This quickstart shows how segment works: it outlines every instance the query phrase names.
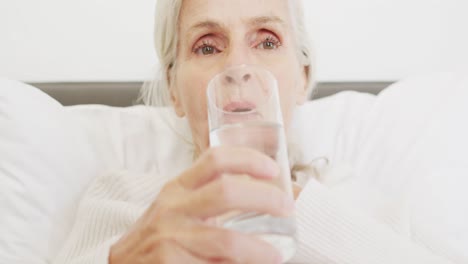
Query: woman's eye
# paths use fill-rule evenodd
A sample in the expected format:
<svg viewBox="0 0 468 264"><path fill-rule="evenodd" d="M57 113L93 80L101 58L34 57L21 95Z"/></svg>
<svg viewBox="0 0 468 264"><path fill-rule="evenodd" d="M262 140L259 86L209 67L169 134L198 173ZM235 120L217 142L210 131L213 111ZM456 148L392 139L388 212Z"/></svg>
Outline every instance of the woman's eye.
<svg viewBox="0 0 468 264"><path fill-rule="evenodd" d="M280 45L280 43L278 40L271 37L268 37L262 42L258 45L257 46L258 49L262 49L269 50L277 49Z"/></svg>
<svg viewBox="0 0 468 264"><path fill-rule="evenodd" d="M219 52L213 45L205 44L202 45L194 50L195 53L199 55L205 55L203 56L211 55L215 54Z"/></svg>
<svg viewBox="0 0 468 264"><path fill-rule="evenodd" d="M201 51L203 54L204 55L209 55L214 53L215 51L214 47L210 46L203 46L202 48L201 46Z"/></svg>

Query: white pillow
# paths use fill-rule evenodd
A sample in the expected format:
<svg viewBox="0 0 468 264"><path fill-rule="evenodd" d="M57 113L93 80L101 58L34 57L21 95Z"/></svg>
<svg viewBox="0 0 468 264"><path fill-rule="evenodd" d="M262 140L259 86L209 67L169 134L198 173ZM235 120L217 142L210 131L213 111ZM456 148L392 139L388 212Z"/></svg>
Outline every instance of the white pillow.
<svg viewBox="0 0 468 264"><path fill-rule="evenodd" d="M293 119L291 132L292 141L300 146L303 157L303 162L311 161L318 158L325 157L331 161L335 159L336 151L340 151L335 147L340 143L336 141L344 134L352 138L356 131L364 120L365 116L370 110L375 102L377 97L371 94L355 92L356 91L345 91L334 95L308 102L297 108Z"/></svg>
<svg viewBox="0 0 468 264"><path fill-rule="evenodd" d="M83 138L92 145L92 152L96 154L101 171L118 170L128 170L134 172L145 172L154 171L160 173L167 173L159 170L158 160L174 160L174 166L177 166L177 153L180 147L190 146L187 151L192 151L192 142L188 125L185 119L176 118L175 112L171 108L161 107L150 107L141 105L130 107L112 107L101 105L79 105L64 108L66 115L78 125ZM160 141L164 141L163 145L172 147L159 148Z"/></svg>
<svg viewBox="0 0 468 264"><path fill-rule="evenodd" d="M372 183L371 188L389 199L402 199L412 202L397 208L373 207L383 219L386 213L395 210L409 218L409 224L403 232L417 241L425 241L427 248L439 249L439 254L445 254L461 261L468 259L468 197L467 193L468 179L468 165L467 161L468 139L468 73L443 73L415 76L395 84L378 95L373 105L363 117L363 122L357 127L355 135L345 135L337 147L341 153L334 158L336 162L345 162L352 165L356 177L360 177L366 182ZM368 195L363 194L360 201L371 202ZM401 198L404 192L410 197Z"/></svg>
<svg viewBox="0 0 468 264"><path fill-rule="evenodd" d="M174 160L174 168L178 169L177 165L179 149L174 148L158 149L158 142L164 140L166 145L184 146L179 141L184 140L186 151L190 151L191 140L187 137L188 127L184 120L176 119L170 109L139 106L124 108L118 108L94 105L63 107L53 99L36 88L19 82L0 79L0 215L0 262L13 263L48 263L56 254L71 229L77 204L82 193L93 178L113 170L129 170L137 172L145 172L157 170L157 159ZM176 135L173 131L178 131L182 136Z"/></svg>
<svg viewBox="0 0 468 264"><path fill-rule="evenodd" d="M83 188L86 181L86 177L96 171L94 160L96 155L89 151L87 142L77 133L77 128L67 119L60 104L37 89L19 82L0 79L0 196L1 217L0 222L0 258L4 263L43 263L50 251L59 246L48 242L53 237L62 235L55 230L66 228L70 223L59 222L60 215L70 210L71 197L77 190Z"/></svg>

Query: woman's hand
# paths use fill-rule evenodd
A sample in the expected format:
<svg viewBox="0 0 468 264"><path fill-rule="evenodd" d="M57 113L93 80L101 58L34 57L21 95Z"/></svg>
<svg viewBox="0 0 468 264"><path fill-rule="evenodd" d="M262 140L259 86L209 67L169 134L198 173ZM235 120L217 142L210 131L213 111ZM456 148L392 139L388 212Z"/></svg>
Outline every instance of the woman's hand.
<svg viewBox="0 0 468 264"><path fill-rule="evenodd" d="M209 219L232 210L253 211L280 216L288 215L293 212L294 201L278 188L268 182L279 175L279 168L273 160L259 152L244 148L220 147L206 151L192 167L165 185L159 195L150 207L129 232L111 247L109 263L114 264L137 263L189 263L193 264L202 263L281 263L281 256L271 245L253 236L217 227ZM248 174L256 180L247 181L241 177L223 176L227 174Z"/></svg>

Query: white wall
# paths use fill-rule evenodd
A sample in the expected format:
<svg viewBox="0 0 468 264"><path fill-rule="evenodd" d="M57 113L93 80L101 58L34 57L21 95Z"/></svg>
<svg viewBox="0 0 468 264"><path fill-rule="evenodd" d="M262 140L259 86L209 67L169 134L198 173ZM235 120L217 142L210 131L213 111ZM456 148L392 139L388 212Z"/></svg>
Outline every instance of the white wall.
<svg viewBox="0 0 468 264"><path fill-rule="evenodd" d="M155 0L74 0L1 0L0 5L0 76L29 81L132 81L145 79L149 77L155 63L155 58L152 47L152 19ZM468 0L304 0L308 22L311 26L318 51L318 76L320 80L395 80L411 74L426 71L437 71L468 67L468 15Z"/></svg>
<svg viewBox="0 0 468 264"><path fill-rule="evenodd" d="M95 80L139 80L147 76L151 70L155 60L152 44L152 31L155 0L4 0L0 0L0 74L12 78L30 81Z"/></svg>
<svg viewBox="0 0 468 264"><path fill-rule="evenodd" d="M468 70L468 0L312 0L307 0L307 12L313 14L309 20L309 24L314 25L317 41L319 78L323 80L391 80L399 79L411 74L430 71L442 71L463 68Z"/></svg>

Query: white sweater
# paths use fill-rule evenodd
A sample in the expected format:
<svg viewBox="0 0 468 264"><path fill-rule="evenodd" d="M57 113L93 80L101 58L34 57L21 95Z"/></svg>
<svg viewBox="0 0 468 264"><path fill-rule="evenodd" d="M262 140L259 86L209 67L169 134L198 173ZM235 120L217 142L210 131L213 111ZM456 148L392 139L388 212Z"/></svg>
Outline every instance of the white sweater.
<svg viewBox="0 0 468 264"><path fill-rule="evenodd" d="M344 136L336 138L336 153L331 153L331 166L324 170L321 182L312 179L306 185L296 203L299 247L297 255L290 263L409 264L455 264L468 263L468 199L466 193L468 185L466 159L467 142L464 138L468 133L463 117L467 114L466 97L454 90L449 101L434 90L432 103L424 107L424 102L418 102L419 108L409 113L402 98L398 98L405 116L396 117L385 112L377 115L371 112L359 130L342 127ZM174 151L175 155L159 163L165 165L153 173L138 174L127 171L112 173L95 180L81 200L74 226L55 263L107 263L109 249L135 222L155 198L164 183L190 165L193 151L183 142ZM379 129L386 129L385 138L376 135ZM400 147L394 147L396 138ZM376 102L375 107L386 102ZM404 138L398 137L399 133L405 134ZM429 151L435 148L439 151Z"/></svg>

